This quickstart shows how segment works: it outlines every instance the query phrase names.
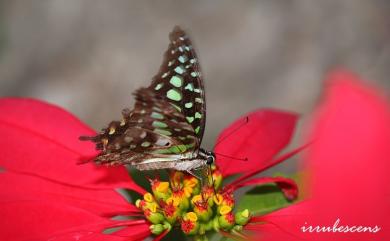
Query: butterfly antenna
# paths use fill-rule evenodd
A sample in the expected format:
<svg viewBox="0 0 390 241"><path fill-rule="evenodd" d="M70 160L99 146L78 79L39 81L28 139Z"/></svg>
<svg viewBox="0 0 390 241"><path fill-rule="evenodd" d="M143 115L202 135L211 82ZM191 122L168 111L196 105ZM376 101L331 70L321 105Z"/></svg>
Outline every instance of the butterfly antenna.
<svg viewBox="0 0 390 241"><path fill-rule="evenodd" d="M246 125L249 121L249 117L247 117L249 116L245 117L245 119L243 123L242 123L229 133L222 138L215 144L214 149L221 143L224 141L233 134L237 131L242 127Z"/></svg>
<svg viewBox="0 0 390 241"><path fill-rule="evenodd" d="M233 159L236 160L244 161L248 161L248 158L247 157L243 158L239 158L223 154L219 153L215 153L214 151L214 154L227 158Z"/></svg>

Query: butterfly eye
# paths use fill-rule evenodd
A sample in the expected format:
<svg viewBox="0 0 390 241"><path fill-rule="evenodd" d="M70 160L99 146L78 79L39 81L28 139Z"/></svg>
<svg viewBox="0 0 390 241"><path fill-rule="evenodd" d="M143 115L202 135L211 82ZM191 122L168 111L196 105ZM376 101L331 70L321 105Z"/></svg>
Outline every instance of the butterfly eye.
<svg viewBox="0 0 390 241"><path fill-rule="evenodd" d="M207 162L206 160L207 165L209 165L213 164L215 160L214 156L211 155L207 157Z"/></svg>

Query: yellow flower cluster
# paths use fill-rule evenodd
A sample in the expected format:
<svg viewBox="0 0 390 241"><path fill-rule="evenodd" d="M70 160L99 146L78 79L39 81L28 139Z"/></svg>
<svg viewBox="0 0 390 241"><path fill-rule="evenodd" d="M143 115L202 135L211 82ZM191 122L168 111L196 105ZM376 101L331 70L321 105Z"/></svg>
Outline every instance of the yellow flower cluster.
<svg viewBox="0 0 390 241"><path fill-rule="evenodd" d="M250 219L250 214L248 210L244 210L240 212L233 213L235 203L233 193L228 191L224 191L222 187L222 176L218 169L214 166L212 169L212 174L208 175L208 179L203 187L201 187L201 182L194 176L181 172L175 171L170 174L169 181L162 181L157 179L151 180L151 192L144 194L143 199L136 200L136 206L143 211L146 218L151 224L150 229L152 233L157 235L167 230L170 231L173 226L179 226L185 235L194 235L196 240L207 240L206 232L213 230L217 231L222 230L226 232L235 230L239 231Z"/></svg>

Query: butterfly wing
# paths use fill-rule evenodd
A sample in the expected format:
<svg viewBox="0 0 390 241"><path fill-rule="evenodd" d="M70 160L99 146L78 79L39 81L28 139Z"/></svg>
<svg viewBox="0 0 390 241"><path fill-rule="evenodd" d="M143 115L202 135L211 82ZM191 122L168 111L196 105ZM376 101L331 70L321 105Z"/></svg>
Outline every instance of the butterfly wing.
<svg viewBox="0 0 390 241"><path fill-rule="evenodd" d="M135 93L136 103L132 111L126 109L122 111L123 118L122 122L114 121L98 135L94 137L82 137L81 139L95 141L97 149L102 151L95 161L99 163L114 165L121 164L131 164L136 165L152 159L158 158L166 160L171 160L195 157L200 147L205 125L205 98L198 60L188 37L179 27L176 27L170 35L170 43L159 72L153 79L152 84L147 88L141 88Z"/></svg>

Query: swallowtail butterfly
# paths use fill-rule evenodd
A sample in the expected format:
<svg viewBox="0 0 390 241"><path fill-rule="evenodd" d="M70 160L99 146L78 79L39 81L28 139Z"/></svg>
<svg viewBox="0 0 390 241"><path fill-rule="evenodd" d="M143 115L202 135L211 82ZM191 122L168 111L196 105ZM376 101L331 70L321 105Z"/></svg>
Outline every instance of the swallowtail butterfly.
<svg viewBox="0 0 390 241"><path fill-rule="evenodd" d="M171 169L190 172L195 169L205 166L214 162L215 156L212 152L206 151L200 147L205 128L206 112L206 105L204 88L198 59L188 36L180 27L176 26L170 34L170 43L164 55L163 62L158 73L153 79L149 87L138 89L135 93L136 104L132 110L126 109L122 111L123 121L113 121L96 136L83 136L79 139L94 141L97 149L101 151L94 161L99 164L114 165L121 165L128 164L140 170Z"/></svg>

